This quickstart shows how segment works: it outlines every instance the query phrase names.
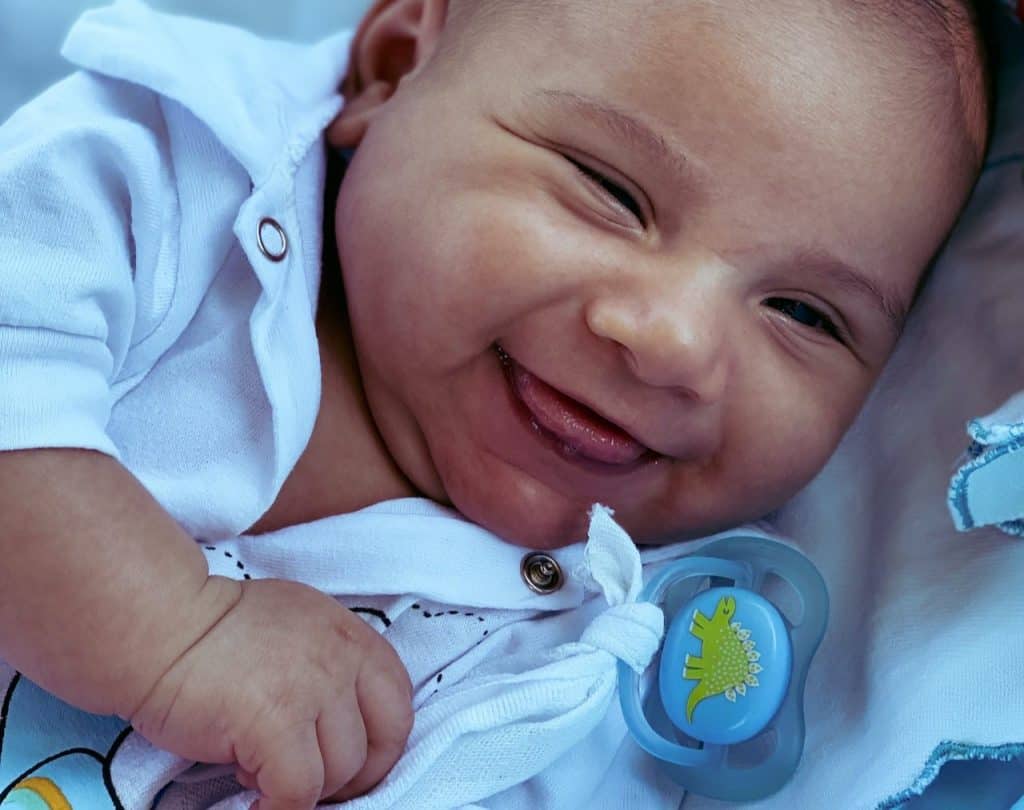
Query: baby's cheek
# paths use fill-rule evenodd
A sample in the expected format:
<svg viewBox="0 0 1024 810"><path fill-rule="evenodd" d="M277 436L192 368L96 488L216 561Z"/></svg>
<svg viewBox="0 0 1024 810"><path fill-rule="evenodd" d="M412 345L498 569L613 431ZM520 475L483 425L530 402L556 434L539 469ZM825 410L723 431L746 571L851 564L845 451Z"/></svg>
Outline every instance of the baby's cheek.
<svg viewBox="0 0 1024 810"><path fill-rule="evenodd" d="M750 471L750 476L741 474L742 478L750 477L754 486L764 490L770 499L779 502L771 505L773 509L793 494L817 474L834 451L863 399L862 393L853 390L830 389L794 391L795 396L780 398L769 404L759 418L755 417L746 424L743 457L736 462Z"/></svg>

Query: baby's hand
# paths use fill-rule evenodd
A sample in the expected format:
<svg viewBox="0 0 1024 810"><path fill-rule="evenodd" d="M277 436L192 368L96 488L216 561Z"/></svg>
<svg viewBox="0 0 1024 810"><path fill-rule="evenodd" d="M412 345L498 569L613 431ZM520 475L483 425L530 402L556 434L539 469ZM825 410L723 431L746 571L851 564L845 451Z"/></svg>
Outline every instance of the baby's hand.
<svg viewBox="0 0 1024 810"><path fill-rule="evenodd" d="M390 771L402 752L412 724L411 686L407 671L390 645L361 619L321 593L300 584L275 580L241 582L241 599L212 629L187 649L162 678L130 720L138 732L157 746L201 763L237 763L239 782L262 793L259 810L308 810L325 797L348 798L368 791Z"/></svg>

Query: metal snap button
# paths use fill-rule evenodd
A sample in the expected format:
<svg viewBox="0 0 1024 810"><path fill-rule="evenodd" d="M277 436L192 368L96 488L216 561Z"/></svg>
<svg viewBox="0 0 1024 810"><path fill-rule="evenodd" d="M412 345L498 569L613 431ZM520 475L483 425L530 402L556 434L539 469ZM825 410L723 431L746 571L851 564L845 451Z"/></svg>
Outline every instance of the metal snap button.
<svg viewBox="0 0 1024 810"><path fill-rule="evenodd" d="M272 262L281 262L288 253L288 241L285 231L277 221L269 217L265 217L259 221L257 232L258 246L263 255Z"/></svg>
<svg viewBox="0 0 1024 810"><path fill-rule="evenodd" d="M521 574L526 585L534 592L543 595L554 593L562 587L564 580L560 566L554 558L546 554L535 552L524 556L521 563Z"/></svg>

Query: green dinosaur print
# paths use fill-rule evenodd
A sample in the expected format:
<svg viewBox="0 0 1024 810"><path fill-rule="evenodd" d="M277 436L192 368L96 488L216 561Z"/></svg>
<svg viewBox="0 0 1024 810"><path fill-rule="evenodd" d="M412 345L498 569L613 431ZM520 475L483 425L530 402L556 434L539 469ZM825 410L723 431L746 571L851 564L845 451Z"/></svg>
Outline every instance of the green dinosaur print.
<svg viewBox="0 0 1024 810"><path fill-rule="evenodd" d="M687 700L686 713L689 723L697 705L707 698L722 694L731 702L736 702L737 695L746 696L747 688L760 686L757 675L763 668L757 663L760 658L749 630L743 628L739 622L731 621L736 609L735 597L725 596L720 599L710 620L697 609L694 615L689 632L702 643L700 656L687 655L684 664L683 679L696 681Z"/></svg>

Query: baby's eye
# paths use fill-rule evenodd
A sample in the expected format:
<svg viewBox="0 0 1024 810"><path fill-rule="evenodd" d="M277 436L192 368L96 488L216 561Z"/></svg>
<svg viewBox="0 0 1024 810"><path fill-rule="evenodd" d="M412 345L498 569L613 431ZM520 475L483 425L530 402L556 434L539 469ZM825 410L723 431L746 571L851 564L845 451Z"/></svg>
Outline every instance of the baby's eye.
<svg viewBox="0 0 1024 810"><path fill-rule="evenodd" d="M567 160L583 175L589 180L599 186L622 206L632 213L642 225L645 221L643 209L631 193L599 172L566 155Z"/></svg>
<svg viewBox="0 0 1024 810"><path fill-rule="evenodd" d="M781 312L791 319L809 328L824 332L830 335L834 338L839 339L839 331L832 319L825 314L806 303L797 300L784 298L769 298L764 303L768 306Z"/></svg>

